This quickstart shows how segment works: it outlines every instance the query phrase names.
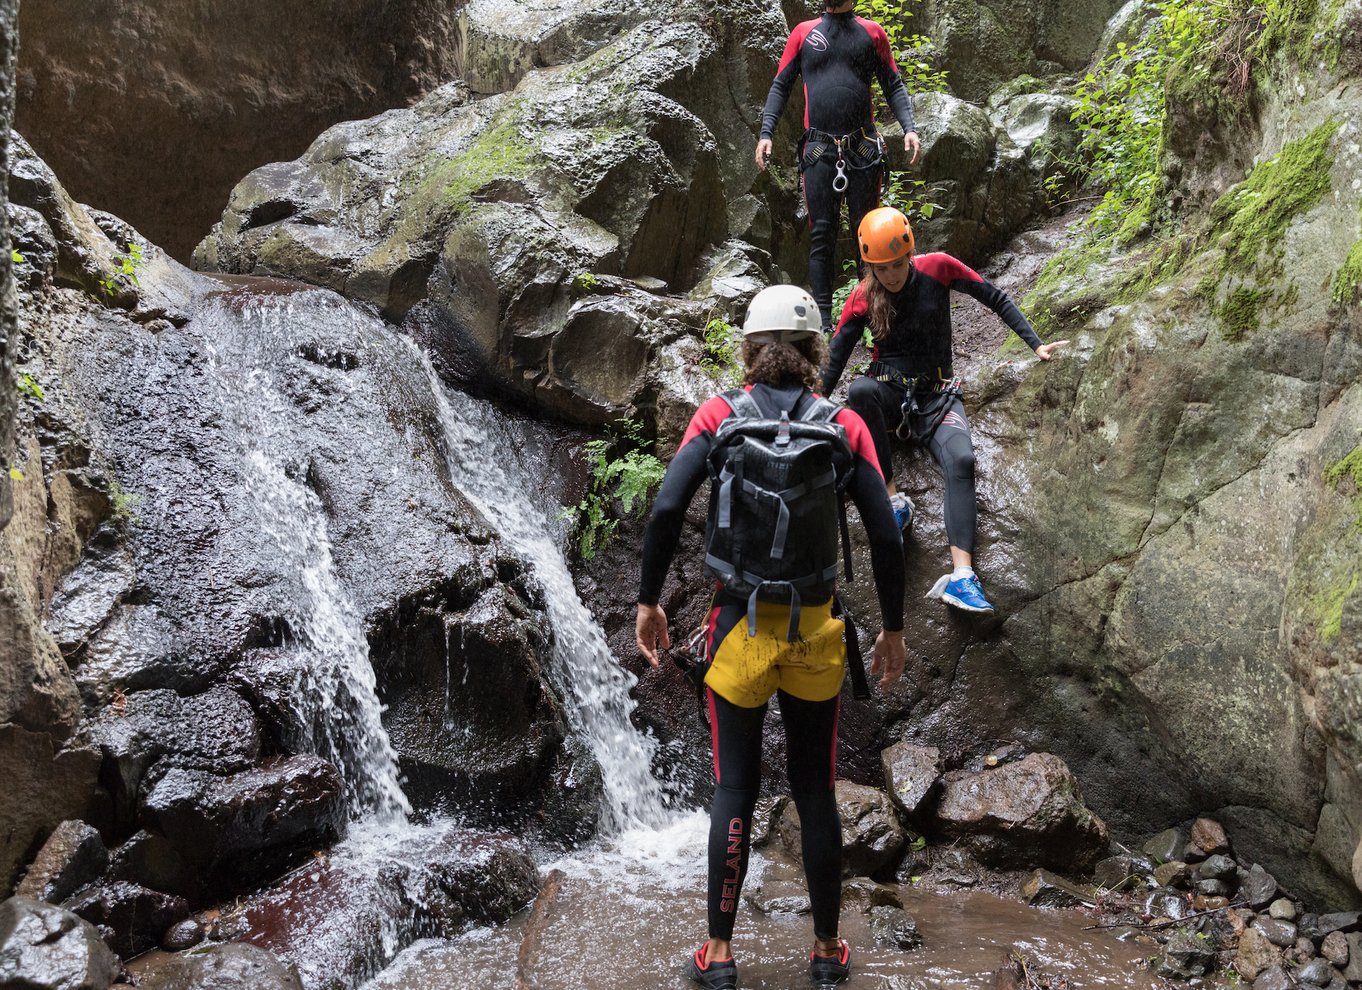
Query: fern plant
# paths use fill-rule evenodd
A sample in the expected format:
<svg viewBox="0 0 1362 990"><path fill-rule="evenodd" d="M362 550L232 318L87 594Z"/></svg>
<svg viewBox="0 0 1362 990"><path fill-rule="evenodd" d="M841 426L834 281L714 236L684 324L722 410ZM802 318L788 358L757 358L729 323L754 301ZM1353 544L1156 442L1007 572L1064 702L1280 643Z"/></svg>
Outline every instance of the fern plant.
<svg viewBox="0 0 1362 990"><path fill-rule="evenodd" d="M564 507L561 515L571 520L577 531L578 550L584 560L592 560L616 532L621 518L637 517L643 514L650 494L660 485L666 466L649 451L640 424L622 419L605 436L585 443L584 450L589 468L588 489L578 505Z"/></svg>

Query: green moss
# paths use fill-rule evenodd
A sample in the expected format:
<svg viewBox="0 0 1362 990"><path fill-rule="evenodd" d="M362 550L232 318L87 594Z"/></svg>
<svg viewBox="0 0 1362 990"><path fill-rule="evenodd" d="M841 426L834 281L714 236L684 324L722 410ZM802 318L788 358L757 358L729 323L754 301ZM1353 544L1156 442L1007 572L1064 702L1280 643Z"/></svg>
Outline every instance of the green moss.
<svg viewBox="0 0 1362 990"><path fill-rule="evenodd" d="M1260 58L1283 52L1293 55L1300 63L1308 62L1310 55L1310 43L1314 33L1314 21L1319 9L1318 0L1267 0L1262 6L1263 14L1263 25L1261 33L1252 48L1252 54Z"/></svg>
<svg viewBox="0 0 1362 990"><path fill-rule="evenodd" d="M1332 301L1340 305L1349 305L1357 299L1359 289L1362 285L1362 237L1353 244L1347 259L1335 274L1331 292Z"/></svg>
<svg viewBox="0 0 1362 990"><path fill-rule="evenodd" d="M1345 604L1357 591L1362 575L1353 571L1322 591L1311 600L1312 609L1315 614L1321 639L1326 643L1341 634L1342 618Z"/></svg>
<svg viewBox="0 0 1362 990"><path fill-rule="evenodd" d="M1324 477L1327 484L1335 485L1346 476L1351 478L1357 491L1362 495L1362 444L1352 450L1348 455L1325 470Z"/></svg>
<svg viewBox="0 0 1362 990"><path fill-rule="evenodd" d="M1317 205L1332 188L1329 172L1333 164L1330 145L1341 124L1340 120L1329 120L1303 138L1287 145L1278 156L1255 167L1248 177L1221 197L1212 208L1212 221L1220 232L1228 266L1246 272L1256 267L1261 254L1266 250L1270 259L1267 272L1273 272L1279 267L1282 240L1289 224L1295 217Z"/></svg>
<svg viewBox="0 0 1362 990"><path fill-rule="evenodd" d="M1220 322L1222 336L1229 341L1238 341L1259 327L1260 323L1260 307L1272 297L1269 291L1241 286L1231 293L1227 299L1215 308L1214 312Z"/></svg>
<svg viewBox="0 0 1362 990"><path fill-rule="evenodd" d="M537 155L537 149L520 134L516 120L519 115L513 104L503 112L501 121L481 134L468 149L438 166L427 176L417 193L417 197L430 203L449 205L456 214L467 209L471 204L473 194L494 179L516 178L527 174Z"/></svg>

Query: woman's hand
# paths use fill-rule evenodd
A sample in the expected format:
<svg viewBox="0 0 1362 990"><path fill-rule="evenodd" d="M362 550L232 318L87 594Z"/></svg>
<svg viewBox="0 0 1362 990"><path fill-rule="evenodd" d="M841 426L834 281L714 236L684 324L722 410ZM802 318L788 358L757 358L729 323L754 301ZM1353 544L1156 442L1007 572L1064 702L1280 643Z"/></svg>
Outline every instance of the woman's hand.
<svg viewBox="0 0 1362 990"><path fill-rule="evenodd" d="M920 154L921 146L920 138L916 131L910 131L904 135L904 149L909 155L909 164L915 164L918 160Z"/></svg>
<svg viewBox="0 0 1362 990"><path fill-rule="evenodd" d="M640 652L655 669L658 665L657 646L665 649L670 647L666 614L660 606L639 603L637 607L636 622L636 642Z"/></svg>
<svg viewBox="0 0 1362 990"><path fill-rule="evenodd" d="M1043 361L1050 361L1056 350L1069 345L1070 341L1066 339L1064 340L1058 340L1043 344L1035 350L1035 354Z"/></svg>
<svg viewBox="0 0 1362 990"><path fill-rule="evenodd" d="M905 663L905 649L902 630L896 631L882 630L877 638L875 643L870 671L873 676L880 675L879 686L881 693L887 692L902 676Z"/></svg>

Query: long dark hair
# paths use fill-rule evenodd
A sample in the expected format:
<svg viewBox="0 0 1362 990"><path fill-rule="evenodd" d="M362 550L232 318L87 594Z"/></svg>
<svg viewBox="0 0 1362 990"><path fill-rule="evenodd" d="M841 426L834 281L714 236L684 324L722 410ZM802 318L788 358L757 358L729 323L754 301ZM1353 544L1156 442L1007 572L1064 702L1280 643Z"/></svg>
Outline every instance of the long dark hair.
<svg viewBox="0 0 1362 990"><path fill-rule="evenodd" d="M868 268L867 273L861 281L859 286L867 305L867 315L869 327L874 340L881 341L889 333L894 314L893 299L890 293L877 278L872 269Z"/></svg>
<svg viewBox="0 0 1362 990"><path fill-rule="evenodd" d="M821 333L793 343L761 343L745 340L742 346L742 359L745 370L744 384L762 384L779 388L799 384L812 388L818 380L819 371L827 357L827 348Z"/></svg>

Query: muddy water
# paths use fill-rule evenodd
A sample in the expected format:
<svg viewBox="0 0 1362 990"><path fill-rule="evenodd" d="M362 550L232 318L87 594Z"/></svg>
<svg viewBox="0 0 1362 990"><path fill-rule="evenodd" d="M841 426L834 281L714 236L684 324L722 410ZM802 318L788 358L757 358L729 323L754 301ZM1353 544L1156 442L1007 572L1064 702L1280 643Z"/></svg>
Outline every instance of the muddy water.
<svg viewBox="0 0 1362 990"><path fill-rule="evenodd" d="M455 941L422 941L410 947L364 990L415 990L419 988L536 988L540 990L633 990L693 987L681 974L681 958L704 940L702 839L705 820L698 814L661 833L625 836L625 845L551 864L564 872L561 889L538 924L527 925L527 912L498 930L478 929ZM1142 948L1097 931L1082 930L1092 921L1078 912L1039 910L988 893L974 892L934 893L905 886L896 888L923 935L923 947L910 953L873 945L865 904L844 906L842 932L853 947L855 969L849 987L865 990L993 990L995 971L1013 946L1034 959L1043 973L1064 977L1073 988L1125 988L1143 990L1169 986L1148 973ZM781 990L807 986L807 952L813 935L807 916L761 914L744 904L734 939L741 987L747 990ZM746 890L755 890L772 861L755 852Z"/></svg>

